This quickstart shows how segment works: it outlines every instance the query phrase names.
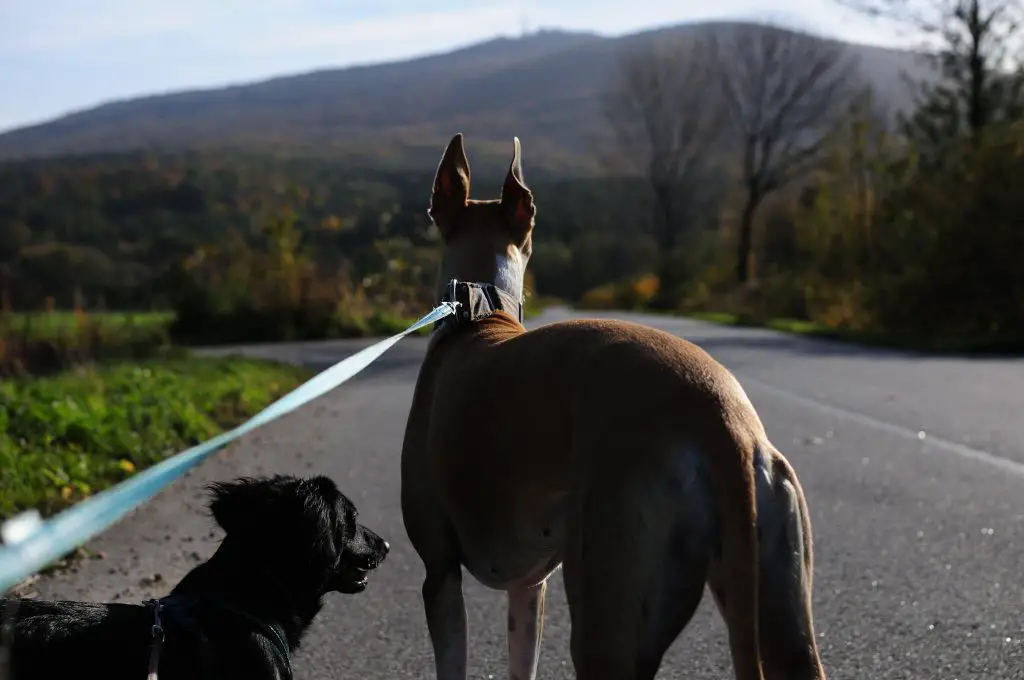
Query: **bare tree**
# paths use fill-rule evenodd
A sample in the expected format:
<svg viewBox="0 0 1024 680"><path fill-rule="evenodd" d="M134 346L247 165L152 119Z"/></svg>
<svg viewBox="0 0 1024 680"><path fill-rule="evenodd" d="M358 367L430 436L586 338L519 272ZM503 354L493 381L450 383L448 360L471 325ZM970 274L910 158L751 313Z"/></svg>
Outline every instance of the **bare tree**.
<svg viewBox="0 0 1024 680"><path fill-rule="evenodd" d="M1024 37L1020 32L1024 25L1024 5L1018 0L835 0L836 4L853 9L867 16L887 22L906 37L918 37L932 58L945 47L953 46L963 48L974 44L977 49L977 57L994 68L1009 72L1018 71L1024 63Z"/></svg>
<svg viewBox="0 0 1024 680"><path fill-rule="evenodd" d="M655 200L655 238L664 255L670 254L678 244L681 234L694 229L708 216L708 200L712 192L707 191L709 155L719 140L724 115L708 92L714 88L715 78L709 45L697 39L671 37L644 43L626 49L620 57L616 82L604 100L604 110L616 142L615 163L628 163L629 169L645 176Z"/></svg>
<svg viewBox="0 0 1024 680"><path fill-rule="evenodd" d="M739 224L736 277L741 284L749 280L754 221L757 210L767 196L806 174L819 160L836 120L845 113L857 89L851 83L857 63L840 44L771 26L737 26L722 29L714 43L721 89L733 128L742 151L740 170L745 193Z"/></svg>
<svg viewBox="0 0 1024 680"><path fill-rule="evenodd" d="M837 0L838 4L852 8L916 35L924 44L923 57L938 78L909 83L916 92L916 109L901 120L904 133L924 151L940 161L945 155L946 143L966 135L977 141L982 133L992 125L1020 119L1024 113L1024 4L1017 0Z"/></svg>

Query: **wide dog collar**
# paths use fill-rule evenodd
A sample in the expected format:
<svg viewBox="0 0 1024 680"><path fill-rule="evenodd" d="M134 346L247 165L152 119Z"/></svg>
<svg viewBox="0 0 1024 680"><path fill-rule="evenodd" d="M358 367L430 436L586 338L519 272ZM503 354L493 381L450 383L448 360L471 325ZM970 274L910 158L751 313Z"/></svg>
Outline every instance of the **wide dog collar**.
<svg viewBox="0 0 1024 680"><path fill-rule="evenodd" d="M435 332L448 327L454 327L470 323L491 316L500 311L512 314L522 324L523 312L521 301L502 289L488 283L477 283L452 280L448 285L441 299L441 303L455 303L455 311L450 315L436 322L434 328Z"/></svg>

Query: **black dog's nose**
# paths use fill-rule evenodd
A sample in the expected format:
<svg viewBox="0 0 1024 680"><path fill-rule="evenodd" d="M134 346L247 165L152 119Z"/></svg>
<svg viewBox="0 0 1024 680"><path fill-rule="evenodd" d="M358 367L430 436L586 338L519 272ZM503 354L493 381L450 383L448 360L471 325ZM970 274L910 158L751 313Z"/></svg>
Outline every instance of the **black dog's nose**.
<svg viewBox="0 0 1024 680"><path fill-rule="evenodd" d="M383 551L385 555L389 552L390 548L390 544L385 540L383 542Z"/></svg>

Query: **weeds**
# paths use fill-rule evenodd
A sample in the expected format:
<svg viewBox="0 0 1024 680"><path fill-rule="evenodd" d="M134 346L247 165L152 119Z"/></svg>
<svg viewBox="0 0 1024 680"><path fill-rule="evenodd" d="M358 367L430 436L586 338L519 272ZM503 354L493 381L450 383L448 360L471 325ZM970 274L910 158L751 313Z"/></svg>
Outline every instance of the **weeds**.
<svg viewBox="0 0 1024 680"><path fill-rule="evenodd" d="M32 506L48 515L122 480L180 450L196 444L240 422L299 384L308 374L304 369L252 359L186 359L151 361L85 368L51 377L12 380L0 383L0 519Z"/></svg>
<svg viewBox="0 0 1024 680"><path fill-rule="evenodd" d="M71 312L52 311L26 314L0 313L0 378L52 374L94 361L118 358L133 359L147 358L169 350L168 329L174 314L164 313L87 313L81 310Z"/></svg>

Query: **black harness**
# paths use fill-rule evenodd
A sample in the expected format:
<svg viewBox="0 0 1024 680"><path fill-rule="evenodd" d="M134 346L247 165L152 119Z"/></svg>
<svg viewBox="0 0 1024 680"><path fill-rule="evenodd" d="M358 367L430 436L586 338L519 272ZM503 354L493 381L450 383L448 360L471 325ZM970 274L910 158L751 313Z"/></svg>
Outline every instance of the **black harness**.
<svg viewBox="0 0 1024 680"><path fill-rule="evenodd" d="M454 312L434 323L434 333L445 332L453 329L493 315L499 311L511 314L522 324L523 318L523 308L522 301L506 291L490 283L478 283L459 281L454 279L449 282L440 302L454 305Z"/></svg>
<svg viewBox="0 0 1024 680"><path fill-rule="evenodd" d="M153 632L154 644L150 664L150 678L156 680L156 671L159 661L159 655L165 637L164 622L174 622L179 630L186 631L198 638L199 655L204 677L212 678L211 661L207 652L208 640L189 610L201 601L205 607L211 606L243 619L253 628L264 634L272 643L285 660L286 671L283 679L291 680L293 673L291 652L285 632L280 625L266 623L221 598L201 597L191 595L173 594L159 599L149 600L143 603L153 611L154 619Z"/></svg>

